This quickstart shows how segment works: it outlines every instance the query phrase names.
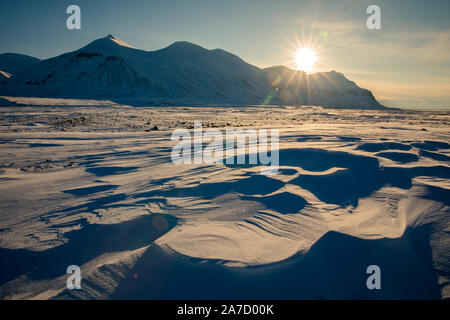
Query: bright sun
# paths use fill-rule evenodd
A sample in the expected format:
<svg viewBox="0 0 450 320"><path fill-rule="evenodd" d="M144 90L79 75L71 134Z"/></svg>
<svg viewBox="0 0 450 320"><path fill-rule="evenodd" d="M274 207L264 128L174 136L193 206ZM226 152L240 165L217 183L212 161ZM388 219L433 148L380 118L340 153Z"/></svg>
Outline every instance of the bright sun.
<svg viewBox="0 0 450 320"><path fill-rule="evenodd" d="M309 48L302 48L297 51L296 55L296 59L297 69L303 71L308 72L312 70L313 66L317 59L317 57L314 51Z"/></svg>

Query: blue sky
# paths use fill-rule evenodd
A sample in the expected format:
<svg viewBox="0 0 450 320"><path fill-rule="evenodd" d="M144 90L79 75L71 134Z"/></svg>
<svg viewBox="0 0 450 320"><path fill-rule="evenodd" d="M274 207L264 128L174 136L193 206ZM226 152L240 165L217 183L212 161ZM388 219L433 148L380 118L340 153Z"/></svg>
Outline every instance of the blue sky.
<svg viewBox="0 0 450 320"><path fill-rule="evenodd" d="M318 60L313 71L335 70L343 73L362 87L370 88L377 98L387 105L412 108L450 108L450 18L450 0L433 0L425 1L411 0L381 1L347 0L307 1L229 0L225 1L207 0L173 0L159 1L129 0L125 1L107 0L44 0L40 1L0 0L0 52L16 52L46 58L77 49L95 39L111 33L138 48L149 50L159 49L179 40L190 41L209 49L220 48L236 54L248 62L259 67L285 65L294 68L295 49L302 46L310 46L317 51ZM66 7L72 3L81 7L81 30L67 30L66 25ZM367 30L366 25L368 4L378 4L381 9L382 30Z"/></svg>

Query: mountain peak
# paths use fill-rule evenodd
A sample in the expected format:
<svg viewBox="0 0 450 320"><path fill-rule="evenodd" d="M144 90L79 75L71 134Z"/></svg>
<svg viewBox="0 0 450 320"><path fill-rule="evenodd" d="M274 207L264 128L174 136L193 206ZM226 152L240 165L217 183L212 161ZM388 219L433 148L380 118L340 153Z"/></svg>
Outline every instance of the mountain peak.
<svg viewBox="0 0 450 320"><path fill-rule="evenodd" d="M198 50L199 49L206 50L206 49L196 44L186 41L176 41L167 47L166 49L170 48L175 49L194 49Z"/></svg>
<svg viewBox="0 0 450 320"><path fill-rule="evenodd" d="M120 46L127 47L135 49L133 46L123 41L111 34L109 34L103 39L111 41Z"/></svg>
<svg viewBox="0 0 450 320"><path fill-rule="evenodd" d="M9 74L13 75L21 71L31 65L40 61L40 59L33 57L21 54L13 53L4 53L0 55L0 70Z"/></svg>
<svg viewBox="0 0 450 320"><path fill-rule="evenodd" d="M112 52L119 50L123 48L128 48L135 49L134 47L127 43L121 40L115 36L111 34L108 34L107 36L93 41L84 47L78 50L84 50L103 52L109 52L114 51Z"/></svg>

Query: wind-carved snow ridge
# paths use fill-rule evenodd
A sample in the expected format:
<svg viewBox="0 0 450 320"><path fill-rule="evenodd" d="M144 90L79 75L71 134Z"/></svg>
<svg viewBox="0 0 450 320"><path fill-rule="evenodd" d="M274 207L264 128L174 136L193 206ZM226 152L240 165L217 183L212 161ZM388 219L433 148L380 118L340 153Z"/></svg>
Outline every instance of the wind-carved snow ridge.
<svg viewBox="0 0 450 320"><path fill-rule="evenodd" d="M112 35L98 39L78 50L32 64L25 69L19 70L0 87L0 95L59 98L111 99L117 102L123 102L133 105L208 105L212 104L231 105L319 105L327 107L340 108L378 109L383 108L376 100L370 91L359 87L343 75L334 71L309 75L283 67L276 67L261 69L247 63L237 56L220 49L209 50L197 45L184 41L178 41L167 47L156 51L139 50ZM0 67L3 59L0 55Z"/></svg>
<svg viewBox="0 0 450 320"><path fill-rule="evenodd" d="M280 129L280 169L276 176L262 176L258 165L201 164L176 166L172 164L170 130L145 131L133 121L156 121L162 129L175 125L168 114L184 121L217 115L217 109L91 107L49 108L17 105L5 108L1 129L10 127L1 140L0 169L0 260L8 262L0 267L0 298L68 298L91 299L122 298L193 298L388 299L437 299L449 296L449 259L450 139L446 125L449 115L432 113L424 131L425 115L382 111L354 111L336 110L332 115L319 108L304 109L303 122L310 111L316 121ZM268 125L277 116L291 119L299 115L299 108L262 107L256 109L228 108L220 111L220 121L236 127L249 118L251 124ZM80 265L83 277L82 290L67 290L65 268L75 263ZM373 264L380 265L383 290L369 291L366 287L366 267ZM114 131L114 123L138 130ZM337 114L348 120L336 123Z"/></svg>

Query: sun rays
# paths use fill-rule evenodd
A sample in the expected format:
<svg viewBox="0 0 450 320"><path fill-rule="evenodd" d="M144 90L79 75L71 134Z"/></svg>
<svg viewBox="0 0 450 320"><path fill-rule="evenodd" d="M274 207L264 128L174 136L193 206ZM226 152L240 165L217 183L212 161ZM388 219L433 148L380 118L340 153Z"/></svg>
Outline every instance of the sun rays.
<svg viewBox="0 0 450 320"><path fill-rule="evenodd" d="M315 52L311 49L306 47L307 48L302 48L297 51L295 60L296 60L297 71L298 70L308 72L312 71L314 65L317 60L317 56Z"/></svg>

